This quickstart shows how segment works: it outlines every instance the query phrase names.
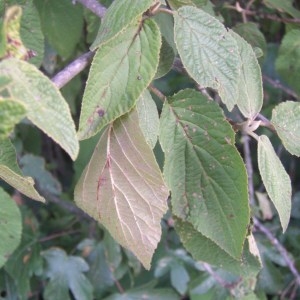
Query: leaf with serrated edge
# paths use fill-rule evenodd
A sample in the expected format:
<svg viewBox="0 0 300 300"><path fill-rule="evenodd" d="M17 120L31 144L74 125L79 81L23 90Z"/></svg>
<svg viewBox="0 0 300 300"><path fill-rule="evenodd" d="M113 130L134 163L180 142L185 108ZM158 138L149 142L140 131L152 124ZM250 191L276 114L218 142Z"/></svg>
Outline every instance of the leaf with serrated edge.
<svg viewBox="0 0 300 300"><path fill-rule="evenodd" d="M236 258L240 257L246 233L247 225L249 221L249 211L247 187L247 178L244 164L234 144L234 133L230 125L225 119L221 109L215 102L210 101L201 94L189 89L181 91L165 102L161 116L159 139L165 154L164 176L172 195L171 201L174 214L184 220L191 222L195 228L205 236L213 241L232 256Z"/></svg>
<svg viewBox="0 0 300 300"><path fill-rule="evenodd" d="M75 191L75 200L78 206L105 226L114 238L123 246L131 250L148 270L150 267L150 262L161 236L160 220L167 209L167 203L168 191L164 184L160 171L152 151L147 144L141 131L137 125L139 120L135 110L118 119L108 127L96 147L91 159L77 185Z"/></svg>
<svg viewBox="0 0 300 300"><path fill-rule="evenodd" d="M148 9L149 9L154 2L153 0L115 0L110 6L101 22L100 28L96 38L90 48L93 52L101 44L107 42L121 32L132 23L132 21L139 17Z"/></svg>
<svg viewBox="0 0 300 300"><path fill-rule="evenodd" d="M79 143L76 134L75 125L72 119L69 107L57 88L46 76L32 65L26 62L17 60L13 58L4 60L0 64L0 74L11 79L11 81L6 87L10 97L19 101L24 104L27 110L27 115L28 119L49 136L67 152L74 161L77 157L79 149Z"/></svg>
<svg viewBox="0 0 300 300"><path fill-rule="evenodd" d="M146 89L140 97L137 103L136 109L137 109L139 120L139 124L142 131L149 146L153 149L155 146L157 141L159 130L159 117L157 107L149 91Z"/></svg>
<svg viewBox="0 0 300 300"><path fill-rule="evenodd" d="M274 126L276 130L278 135L282 141L285 147L291 154L295 155L300 156L300 121L299 123L300 117L300 102L287 101L282 103L281 103L273 109L272 114L272 119L271 121Z"/></svg>
<svg viewBox="0 0 300 300"><path fill-rule="evenodd" d="M0 247L0 269L4 265L6 261L12 253L18 246L21 240L22 226L22 218L18 207L13 199L0 187L0 208L1 206L0 215L0 238L1 242Z"/></svg>
<svg viewBox="0 0 300 300"><path fill-rule="evenodd" d="M227 270L240 276L251 278L256 276L261 268L259 253L252 252L253 245L249 245L255 243L255 241L246 240L244 246L241 258L236 260L229 255L209 239L204 236L193 227L191 223L183 221L175 216L175 229L179 236L184 246L190 253L194 259L207 262L220 268Z"/></svg>
<svg viewBox="0 0 300 300"><path fill-rule="evenodd" d="M238 78L240 71L238 48L235 40L225 28L222 23L207 13L194 7L184 6L177 11L174 15L175 24L174 28L175 40L182 62L187 71L196 82L202 87L210 87L217 90L222 100L230 111L231 111L236 103L238 91Z"/></svg>
<svg viewBox="0 0 300 300"><path fill-rule="evenodd" d="M28 197L45 203L45 199L39 195L37 191L34 188L34 180L30 177L23 177L23 176L19 167L16 160L16 155L14 147L8 139L0 140L0 178L2 179L15 188Z"/></svg>
<svg viewBox="0 0 300 300"><path fill-rule="evenodd" d="M291 211L291 183L290 179L283 166L276 154L270 141L268 137L263 135L258 138L258 165L261 176L264 184L269 196L275 207L279 215L280 221L284 233L287 228L289 222Z"/></svg>
<svg viewBox="0 0 300 300"><path fill-rule="evenodd" d="M78 135L80 139L86 139L100 131L106 125L127 112L133 107L145 88L149 85L155 74L158 65L161 42L161 37L158 27L154 21L149 19L142 22L136 21L114 39L99 48L93 60L89 76L83 98Z"/></svg>
<svg viewBox="0 0 300 300"><path fill-rule="evenodd" d="M241 73L239 77L238 84L239 95L237 99L237 105L239 109L246 118L253 120L260 111L263 103L263 97L262 80L260 67L255 54L251 45L246 42L243 38L234 32L230 31L231 34L236 41L238 46L240 59L241 59Z"/></svg>

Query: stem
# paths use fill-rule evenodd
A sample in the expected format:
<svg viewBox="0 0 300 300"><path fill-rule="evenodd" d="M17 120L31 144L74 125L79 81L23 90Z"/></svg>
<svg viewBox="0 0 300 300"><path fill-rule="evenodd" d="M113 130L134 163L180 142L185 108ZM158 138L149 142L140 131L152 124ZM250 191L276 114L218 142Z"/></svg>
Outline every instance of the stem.
<svg viewBox="0 0 300 300"><path fill-rule="evenodd" d="M296 280L297 285L300 286L300 275L295 266L294 263L289 255L287 251L281 244L278 240L271 232L271 231L262 224L255 218L254 221L254 227L265 235L280 254L283 258L291 272L294 276Z"/></svg>
<svg viewBox="0 0 300 300"><path fill-rule="evenodd" d="M52 78L52 82L60 89L64 86L70 81L78 74L89 64L91 60L94 55L94 52L89 51L76 59L68 65L62 70L58 73Z"/></svg>
<svg viewBox="0 0 300 300"><path fill-rule="evenodd" d="M70 231L62 232L53 234L49 236L44 237L39 239L39 242L43 242L58 238L59 237L72 234L81 232L78 230L72 230Z"/></svg>
<svg viewBox="0 0 300 300"><path fill-rule="evenodd" d="M91 11L100 18L102 19L106 13L107 9L96 0L76 0L73 2L78 2L82 4L85 7Z"/></svg>
<svg viewBox="0 0 300 300"><path fill-rule="evenodd" d="M166 100L166 96L164 94L151 84L148 87L152 93L153 92L163 103Z"/></svg>
<svg viewBox="0 0 300 300"><path fill-rule="evenodd" d="M171 10L167 8L161 7L158 9L157 8L157 12L166 13L167 14L174 15L174 12Z"/></svg>

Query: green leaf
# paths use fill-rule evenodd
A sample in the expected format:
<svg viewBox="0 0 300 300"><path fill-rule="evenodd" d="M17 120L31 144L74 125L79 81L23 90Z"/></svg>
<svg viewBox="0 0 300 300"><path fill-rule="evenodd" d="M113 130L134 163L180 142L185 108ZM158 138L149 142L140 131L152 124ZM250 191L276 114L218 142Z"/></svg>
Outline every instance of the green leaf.
<svg viewBox="0 0 300 300"><path fill-rule="evenodd" d="M165 288L150 289L144 288L146 289L134 291L136 290L129 290L122 294L114 294L104 299L105 300L139 300L143 299L160 300L180 300L180 298L176 292L171 289Z"/></svg>
<svg viewBox="0 0 300 300"><path fill-rule="evenodd" d="M10 97L16 99L24 104L27 110L27 117L38 127L42 130L63 148L71 157L74 161L76 159L79 149L79 145L76 134L74 123L68 106L58 90L51 81L32 65L28 63L14 59L5 59L0 64L0 74L12 79L7 88Z"/></svg>
<svg viewBox="0 0 300 300"><path fill-rule="evenodd" d="M0 97L0 139L7 138L9 135L13 130L15 125L21 121L25 116L26 112L26 110L23 104L18 101L15 101L11 99L1 99Z"/></svg>
<svg viewBox="0 0 300 300"><path fill-rule="evenodd" d="M159 63L157 71L155 75L155 79L160 78L167 74L171 69L172 68L175 57L175 54L173 49L163 37L162 39L162 46L160 50L160 56Z"/></svg>
<svg viewBox="0 0 300 300"><path fill-rule="evenodd" d="M184 266L180 263L176 263L171 266L171 271L170 278L172 286L177 290L180 295L184 295L187 291L188 287L188 284L190 280L189 274L188 273Z"/></svg>
<svg viewBox="0 0 300 300"><path fill-rule="evenodd" d="M145 88L149 85L156 72L159 59L159 52L161 44L161 37L158 27L153 20L147 19L141 24L136 21L114 39L99 48L93 60L86 88L84 93L78 134L80 139L86 139L100 131L106 125L127 112L133 107Z"/></svg>
<svg viewBox="0 0 300 300"><path fill-rule="evenodd" d="M123 246L131 250L148 270L152 256L161 236L160 220L167 209L166 201L168 196L168 191L165 186L158 166L152 151L146 142L138 125L138 117L135 110L113 122L102 135L89 163L75 188L75 202L86 212L105 226L113 237Z"/></svg>
<svg viewBox="0 0 300 300"><path fill-rule="evenodd" d="M268 137L263 135L258 138L258 165L262 180L264 184L269 196L275 207L279 215L280 221L284 233L287 228L289 222L291 211L291 183L290 179L283 166L276 154L270 141Z"/></svg>
<svg viewBox="0 0 300 300"><path fill-rule="evenodd" d="M192 6L201 7L207 4L207 0L169 0L168 3L172 9L176 10L183 6Z"/></svg>
<svg viewBox="0 0 300 300"><path fill-rule="evenodd" d="M29 50L34 51L34 56L28 59L29 62L32 63L38 67L41 65L43 59L44 53L44 37L42 33L40 20L38 12L34 5L32 0L23 1L17 0L9 0L6 2L10 5L17 4L22 8L22 16L20 26L20 35L25 47Z"/></svg>
<svg viewBox="0 0 300 300"><path fill-rule="evenodd" d="M39 12L41 20L42 28L46 38L49 42L57 51L63 58L68 58L73 52L77 44L80 40L82 34L83 24L83 13L82 6L79 4L74 5L71 1L65 1L57 0L45 1L35 0L34 2Z"/></svg>
<svg viewBox="0 0 300 300"><path fill-rule="evenodd" d="M44 251L42 254L47 262L46 277L50 279L44 291L44 296L46 300L71 299L69 295L69 289L70 289L75 299L78 300L84 299L91 300L93 299L93 287L89 281L83 273L84 272L88 271L89 267L85 261L81 257L75 256L67 256L65 252L58 248L54 248Z"/></svg>
<svg viewBox="0 0 300 300"><path fill-rule="evenodd" d="M248 22L246 23L242 23L238 24L232 28L232 30L239 34L242 37L251 45L254 50L258 48L262 50L265 57L267 50L267 43L265 38L263 34L259 29L257 23Z"/></svg>
<svg viewBox="0 0 300 300"><path fill-rule="evenodd" d="M14 281L4 269L2 268L0 271L0 292L1 290L0 299L3 300L8 300L6 299L13 300L20 300L18 297L17 291L16 290L16 286L14 283ZM4 297L1 296L3 295Z"/></svg>
<svg viewBox="0 0 300 300"><path fill-rule="evenodd" d="M230 125L225 119L221 109L215 102L210 101L201 94L193 90L183 90L165 102L161 116L160 131L160 142L165 153L164 177L171 191L173 213L184 220L188 221L202 234L214 242L233 257L239 258L241 254L247 226L249 219L249 212L247 186L247 178L244 164L234 144L234 133Z"/></svg>
<svg viewBox="0 0 300 300"><path fill-rule="evenodd" d="M237 84L240 71L240 63L238 48L235 40L221 23L216 19L207 13L194 7L184 6L177 11L174 15L175 23L174 31L175 39L182 62L187 71L196 82L202 87L210 87L217 90L222 100L231 112L237 100L238 88Z"/></svg>
<svg viewBox="0 0 300 300"><path fill-rule="evenodd" d="M279 49L279 53L277 59L275 63L276 69L286 82L300 95L300 87L299 83L300 79L300 29L295 29L288 32L284 37L281 44Z"/></svg>
<svg viewBox="0 0 300 300"><path fill-rule="evenodd" d="M282 103L281 103L273 109L272 114L272 119L271 121L274 126L276 130L278 135L282 141L285 147L291 154L295 155L300 156L300 121L299 123L300 117L300 102L287 101Z"/></svg>
<svg viewBox="0 0 300 300"><path fill-rule="evenodd" d="M251 45L247 43L244 39L237 34L232 31L230 31L231 34L236 41L238 46L241 63L241 73L239 77L238 84L239 95L237 99L237 105L239 109L245 117L249 119L254 120L257 115L260 111L262 107L263 101L263 96L262 79L260 67L255 54Z"/></svg>
<svg viewBox="0 0 300 300"><path fill-rule="evenodd" d="M62 190L60 183L50 172L45 169L45 160L41 157L36 156L29 154L22 156L19 162L23 172L24 176L31 176L38 184L41 190L49 193L53 195L60 195Z"/></svg>
<svg viewBox="0 0 300 300"><path fill-rule="evenodd" d="M1 206L0 215L0 238L1 242L0 247L0 268L2 267L13 252L18 246L21 240L22 226L22 220L20 212L14 200L0 187L0 208Z"/></svg>
<svg viewBox="0 0 300 300"><path fill-rule="evenodd" d="M9 139L4 140L0 140L0 178L2 179L15 188L28 197L40 201L45 202L45 199L39 195L37 191L34 188L34 180L30 177L23 177L18 165L17 164L15 150Z"/></svg>
<svg viewBox="0 0 300 300"><path fill-rule="evenodd" d="M296 9L293 6L293 0L284 0L286 1L278 0L264 0L264 3L268 6L276 9L280 12L287 13L291 15L292 17L296 18L300 18L300 11Z"/></svg>
<svg viewBox="0 0 300 300"><path fill-rule="evenodd" d="M236 260L212 241L203 235L193 227L191 223L183 221L175 216L175 229L179 235L182 242L185 248L190 252L194 259L207 262L220 268L224 269L240 276L251 278L257 275L261 268L260 261L259 257L251 253L249 243L247 239L246 239L241 257Z"/></svg>
<svg viewBox="0 0 300 300"><path fill-rule="evenodd" d="M140 127L149 146L153 149L155 146L157 141L159 130L159 117L156 105L149 91L146 89L140 97L137 103L136 109L137 109L139 119L139 123Z"/></svg>
<svg viewBox="0 0 300 300"><path fill-rule="evenodd" d="M93 52L101 44L107 42L114 37L119 34L131 24L134 20L139 19L142 15L154 2L153 0L115 0L109 7L103 19L102 20L100 28L96 38L90 48Z"/></svg>

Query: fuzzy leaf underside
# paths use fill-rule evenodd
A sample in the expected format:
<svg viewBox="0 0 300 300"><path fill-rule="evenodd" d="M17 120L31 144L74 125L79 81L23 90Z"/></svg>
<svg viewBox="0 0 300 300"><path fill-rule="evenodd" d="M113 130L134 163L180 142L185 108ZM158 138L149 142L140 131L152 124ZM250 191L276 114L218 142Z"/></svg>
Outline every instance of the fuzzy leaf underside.
<svg viewBox="0 0 300 300"><path fill-rule="evenodd" d="M123 246L131 250L148 270L152 256L161 236L160 221L167 208L166 202L168 195L168 191L164 184L160 171L152 151L146 142L142 132L138 126L138 113L134 110L118 119L108 127L101 137L90 160L75 189L75 200L78 206L105 226L114 238Z"/></svg>

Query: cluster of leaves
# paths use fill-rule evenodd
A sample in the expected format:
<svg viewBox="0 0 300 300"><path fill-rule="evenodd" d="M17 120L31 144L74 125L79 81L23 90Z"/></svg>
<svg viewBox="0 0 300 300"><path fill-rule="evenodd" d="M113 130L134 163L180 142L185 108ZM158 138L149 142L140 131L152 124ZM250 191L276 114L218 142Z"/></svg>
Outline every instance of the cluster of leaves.
<svg viewBox="0 0 300 300"><path fill-rule="evenodd" d="M300 12L288 1L268 0L248 2L195 0L122 0L94 2L109 7L102 20L82 5L68 0L0 0L0 177L3 181L0 190L1 209L0 214L0 299L35 299L42 293L44 299L178 299L187 296L193 299L266 299L267 295L297 297L300 277L291 256L297 261L300 245L295 237L299 232L299 189L295 183L292 209L292 184L298 181L297 160L290 155L300 156L300 106L298 101L300 65ZM76 76L60 91L50 77L89 49L94 52L91 67ZM283 250L271 248L280 229L286 234L280 238L292 254L281 256ZM268 241L258 230L259 220L266 221ZM46 199L57 204L31 203L29 198L42 202ZM263 89L262 69L268 84ZM250 222L254 218L254 231Z"/></svg>

